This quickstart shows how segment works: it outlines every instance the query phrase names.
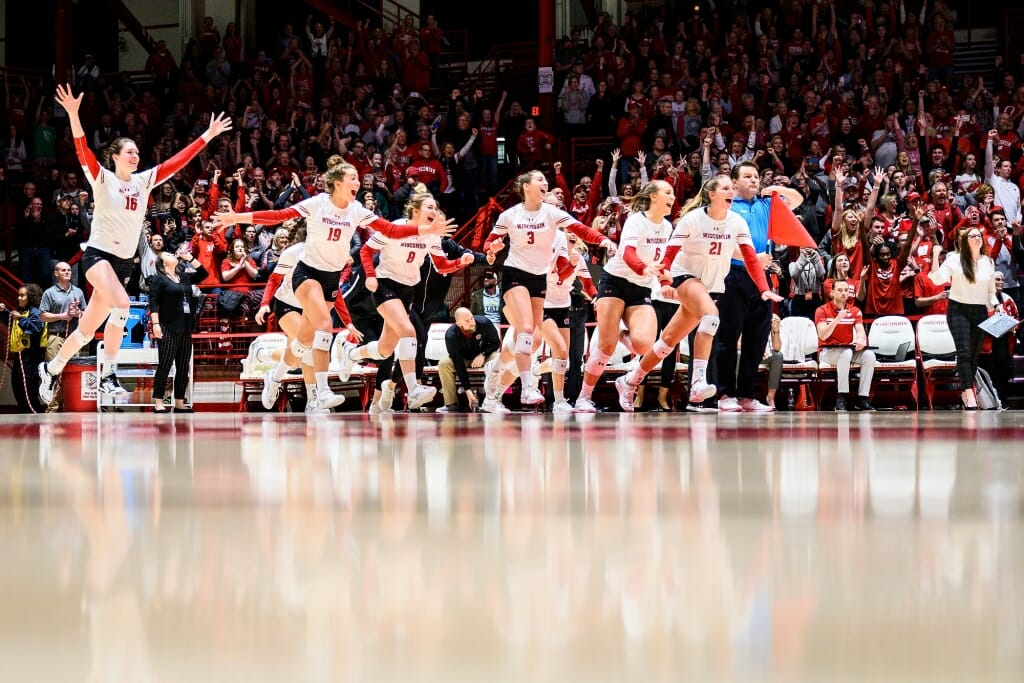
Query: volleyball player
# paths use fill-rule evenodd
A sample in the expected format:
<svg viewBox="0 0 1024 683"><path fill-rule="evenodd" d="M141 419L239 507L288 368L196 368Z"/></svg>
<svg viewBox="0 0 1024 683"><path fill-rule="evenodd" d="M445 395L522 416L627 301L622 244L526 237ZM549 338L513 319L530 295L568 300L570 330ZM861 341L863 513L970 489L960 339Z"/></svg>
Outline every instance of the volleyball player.
<svg viewBox="0 0 1024 683"><path fill-rule="evenodd" d="M663 294L678 298L679 307L654 344L642 357L638 366L615 381L620 405L624 411L632 412L636 388L648 373L695 327L697 332L691 352L693 360L693 376L690 382L690 403L699 403L715 395L717 388L706 381L706 372L712 345L719 323L717 308L710 293L723 293L732 258L741 258L763 301L782 301L781 297L770 290L752 241L747 223L740 215L729 210L736 192L728 175L718 175L707 181L698 195L685 205L669 241L662 266L670 268L671 289L663 288Z"/></svg>
<svg viewBox="0 0 1024 683"><path fill-rule="evenodd" d="M379 339L357 347L349 342L345 343L338 375L343 382L348 379L355 364L362 360L381 360L395 354L400 366L407 390L408 408L414 410L430 402L436 394L436 387L418 384L416 369L418 340L409 312L413 302L414 289L421 279L421 267L428 253L435 269L442 274L452 273L474 262L474 254L465 254L457 260L448 260L441 244L441 235L432 235L391 238L375 231L360 250L360 260L366 276L365 286L370 292L377 310L384 320L384 328ZM407 205L407 224L416 226L429 225L438 218L437 202L429 192L413 194ZM379 263L375 266L373 259L374 252L379 252Z"/></svg>
<svg viewBox="0 0 1024 683"><path fill-rule="evenodd" d="M81 262L86 278L93 288L93 293L73 333L69 335L55 358L38 366L40 400L45 406L52 401L55 383L68 361L92 339L100 324L106 319L104 330L104 357L99 359L100 391L110 396L128 394L116 377L116 361L130 309L129 298L124 286L131 275L150 195L154 189L185 167L211 140L231 129L231 119L221 113L212 118L207 129L198 138L165 162L145 171L137 172L140 156L136 143L129 138L117 137L104 152L104 162L113 168L101 167L88 144L79 113L83 95L74 96L69 85L58 85L56 100L67 112L79 162L93 191L95 206L90 235Z"/></svg>
<svg viewBox="0 0 1024 683"><path fill-rule="evenodd" d="M533 170L516 177L515 188L522 201L501 213L485 244L485 252L492 256L502 250L506 236L509 240L509 252L503 267L502 284L505 316L515 332L514 360L522 383L521 400L522 405L534 405L544 401L543 395L533 386L531 366L535 330L542 324L547 278L551 263L555 238L560 228L577 235L586 242L604 247L610 255L615 252L615 244L598 231L579 222L570 214L544 201L548 188L548 181L542 172ZM496 390L488 395L487 405L499 403L508 385L496 381L492 386Z"/></svg>
<svg viewBox="0 0 1024 683"><path fill-rule="evenodd" d="M654 342L658 328L656 314L649 294L655 281L664 279L662 262L673 228L669 219L675 200L673 185L663 180L655 180L647 183L630 201L630 212L624 225L620 242L621 250L608 261L599 282L596 308L597 328L597 343L587 360L581 392L575 404L576 412L593 413L598 410L592 400L592 393L620 339L620 321L625 323L632 347L638 355L646 353Z"/></svg>
<svg viewBox="0 0 1024 683"><path fill-rule="evenodd" d="M384 220L361 205L355 198L361 184L357 169L346 162L328 168L324 175L326 193L316 195L285 209L244 213L222 212L213 215L219 225L244 224L275 224L293 218L306 218L307 228L306 248L292 272L292 285L302 312L299 328L291 345L290 368L295 367L306 352L312 349L316 386L316 407L329 409L341 404L345 397L332 391L328 382L329 355L332 339L332 324L327 303L336 300L339 287L339 276L349 257L349 248L353 233L360 226L367 226L389 237L399 238L417 235L445 235L449 229L449 222L435 219L432 223L420 225L397 225Z"/></svg>

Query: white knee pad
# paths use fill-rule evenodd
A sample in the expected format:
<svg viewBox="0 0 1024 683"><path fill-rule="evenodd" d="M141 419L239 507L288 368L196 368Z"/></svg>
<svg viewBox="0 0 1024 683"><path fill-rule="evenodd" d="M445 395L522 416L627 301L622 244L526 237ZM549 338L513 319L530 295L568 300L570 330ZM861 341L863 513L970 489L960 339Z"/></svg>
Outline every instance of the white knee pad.
<svg viewBox="0 0 1024 683"><path fill-rule="evenodd" d="M107 324L113 325L117 327L124 327L129 317L130 312L129 309L117 308L112 308L109 313Z"/></svg>
<svg viewBox="0 0 1024 683"><path fill-rule="evenodd" d="M701 317L699 324L697 328L697 332L703 333L714 337L720 324L720 316L708 314Z"/></svg>
<svg viewBox="0 0 1024 683"><path fill-rule="evenodd" d="M674 347L667 344L660 338L653 344L652 350L656 357L663 359L670 355L674 349Z"/></svg>
<svg viewBox="0 0 1024 683"><path fill-rule="evenodd" d="M610 358L609 354L603 352L598 349L594 349L590 354L585 367L586 373L597 376L601 376L604 372Z"/></svg>
<svg viewBox="0 0 1024 683"><path fill-rule="evenodd" d="M68 341L73 344L77 344L79 349L88 344L93 338L94 334L87 335L80 330L82 329L75 329L68 337Z"/></svg>
<svg viewBox="0 0 1024 683"><path fill-rule="evenodd" d="M516 339L515 353L519 353L529 355L533 353L533 335L529 333L519 333Z"/></svg>
<svg viewBox="0 0 1024 683"><path fill-rule="evenodd" d="M311 349L311 347L305 345L296 338L291 342L290 349L295 357L302 359Z"/></svg>
<svg viewBox="0 0 1024 683"><path fill-rule="evenodd" d="M417 353L418 343L416 337L403 337L398 340L395 351L396 358L399 360L415 360Z"/></svg>
<svg viewBox="0 0 1024 683"><path fill-rule="evenodd" d="M330 332L317 330L314 334L312 346L313 350L330 351L332 340L332 333Z"/></svg>
<svg viewBox="0 0 1024 683"><path fill-rule="evenodd" d="M551 370L553 374L562 375L566 374L569 366L568 359L551 358Z"/></svg>
<svg viewBox="0 0 1024 683"><path fill-rule="evenodd" d="M301 363L305 365L310 367L314 367L314 363L312 355L311 350L307 350L301 357Z"/></svg>

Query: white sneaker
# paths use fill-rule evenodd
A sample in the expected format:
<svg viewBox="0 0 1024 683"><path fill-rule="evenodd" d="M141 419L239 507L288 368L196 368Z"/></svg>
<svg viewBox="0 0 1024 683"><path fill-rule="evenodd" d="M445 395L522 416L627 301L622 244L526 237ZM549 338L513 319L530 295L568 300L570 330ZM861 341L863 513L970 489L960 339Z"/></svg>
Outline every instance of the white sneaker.
<svg viewBox="0 0 1024 683"><path fill-rule="evenodd" d="M574 408L564 397L554 403L552 407L552 414L570 414L575 412Z"/></svg>
<svg viewBox="0 0 1024 683"><path fill-rule="evenodd" d="M281 382L273 378L273 370L269 370L264 374L263 387L261 397L261 402L265 410L272 410L276 404L281 390Z"/></svg>
<svg viewBox="0 0 1024 683"><path fill-rule="evenodd" d="M485 363L484 368L485 377L484 386L485 395L488 396L495 394L498 390L502 371L498 366L498 362L493 360Z"/></svg>
<svg viewBox="0 0 1024 683"><path fill-rule="evenodd" d="M760 402L756 399L750 398L739 399L739 404L743 412L764 413L775 412L775 408L766 404Z"/></svg>
<svg viewBox="0 0 1024 683"><path fill-rule="evenodd" d="M408 403L408 410L415 410L430 402L437 393L436 387L419 384L415 384L407 393Z"/></svg>
<svg viewBox="0 0 1024 683"><path fill-rule="evenodd" d="M545 399L542 393L536 387L528 387L522 391L520 399L521 404L526 405L536 405L544 403Z"/></svg>
<svg viewBox="0 0 1024 683"><path fill-rule="evenodd" d="M120 383L115 373L111 373L101 378L99 385L99 391L103 394L109 397L126 396L129 392Z"/></svg>
<svg viewBox="0 0 1024 683"><path fill-rule="evenodd" d="M704 381L698 381L691 384L688 400L691 403L702 403L707 399L711 398L717 393L717 389L716 385L708 383Z"/></svg>
<svg viewBox="0 0 1024 683"><path fill-rule="evenodd" d="M597 407L590 398L581 397L576 400L574 408L574 412L579 413L586 413L591 414L597 412Z"/></svg>
<svg viewBox="0 0 1024 683"><path fill-rule="evenodd" d="M379 408L381 413L394 413L393 405L397 387L394 381L390 380L384 380L381 384L381 397L378 402Z"/></svg>
<svg viewBox="0 0 1024 683"><path fill-rule="evenodd" d="M497 414L506 414L511 412L501 401L500 399L495 399L490 397L486 397L480 407L482 412Z"/></svg>
<svg viewBox="0 0 1024 683"><path fill-rule="evenodd" d="M730 397L724 397L718 400L718 408L720 412L742 412L743 409L736 398Z"/></svg>
<svg viewBox="0 0 1024 683"><path fill-rule="evenodd" d="M350 342L345 341L342 348L341 359L338 371L339 378L343 383L349 380L354 366L357 362L349 355L357 347Z"/></svg>
<svg viewBox="0 0 1024 683"><path fill-rule="evenodd" d="M312 399L307 401L304 411L305 415L331 414L331 410L328 408L323 408L318 405L316 399Z"/></svg>
<svg viewBox="0 0 1024 683"><path fill-rule="evenodd" d="M719 408L715 407L706 407L699 403L688 403L686 406L686 411L694 413L717 413Z"/></svg>
<svg viewBox="0 0 1024 683"><path fill-rule="evenodd" d="M634 412L634 403L636 395L637 386L629 383L625 375L622 375L616 379L614 384L619 396L619 405L623 412L631 413Z"/></svg>
<svg viewBox="0 0 1024 683"><path fill-rule="evenodd" d="M318 391L315 400L317 406L321 408L331 409L340 405L344 402L345 398L343 394L336 394L331 391L326 391L322 392Z"/></svg>
<svg viewBox="0 0 1024 683"><path fill-rule="evenodd" d="M39 364L37 369L40 382L38 392L40 403L44 405L49 405L53 400L55 387L59 379L48 372L46 361Z"/></svg>

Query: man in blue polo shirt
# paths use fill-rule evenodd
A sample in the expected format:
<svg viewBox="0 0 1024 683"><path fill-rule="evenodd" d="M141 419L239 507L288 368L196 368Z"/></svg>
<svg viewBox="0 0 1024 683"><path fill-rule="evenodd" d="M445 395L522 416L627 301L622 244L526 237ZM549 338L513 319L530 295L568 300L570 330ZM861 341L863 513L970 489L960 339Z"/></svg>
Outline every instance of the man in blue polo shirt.
<svg viewBox="0 0 1024 683"><path fill-rule="evenodd" d="M748 274L742 260L734 260L725 281L725 290L718 302L720 325L715 339L717 360L716 382L721 390L718 403L719 412L770 412L775 409L758 401L755 397L755 384L758 368L769 337L772 317L772 303L761 299L760 293ZM776 185L760 190L760 178L758 166L754 162L744 161L733 167L731 174L735 190L735 196L731 209L743 217L748 224L755 250L761 254L766 269L771 263L768 234L771 195L774 191L793 209L800 205L803 199L799 192L792 188ZM742 350L736 350L742 334Z"/></svg>

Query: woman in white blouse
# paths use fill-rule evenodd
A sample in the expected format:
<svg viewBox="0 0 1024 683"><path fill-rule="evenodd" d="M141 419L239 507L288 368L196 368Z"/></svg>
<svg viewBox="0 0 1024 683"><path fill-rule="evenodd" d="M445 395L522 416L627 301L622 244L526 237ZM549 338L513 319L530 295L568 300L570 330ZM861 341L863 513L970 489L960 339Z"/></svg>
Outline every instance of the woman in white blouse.
<svg viewBox="0 0 1024 683"><path fill-rule="evenodd" d="M983 254L984 239L980 227L971 227L960 233L957 241L958 251L947 256L940 267L930 272L929 276L933 282L940 285L951 283L947 313L948 325L955 343L957 368L964 410L977 410L977 403L974 382L984 335L978 325L986 319L995 306L995 266L992 259ZM938 263L940 247L936 245L932 263Z"/></svg>

